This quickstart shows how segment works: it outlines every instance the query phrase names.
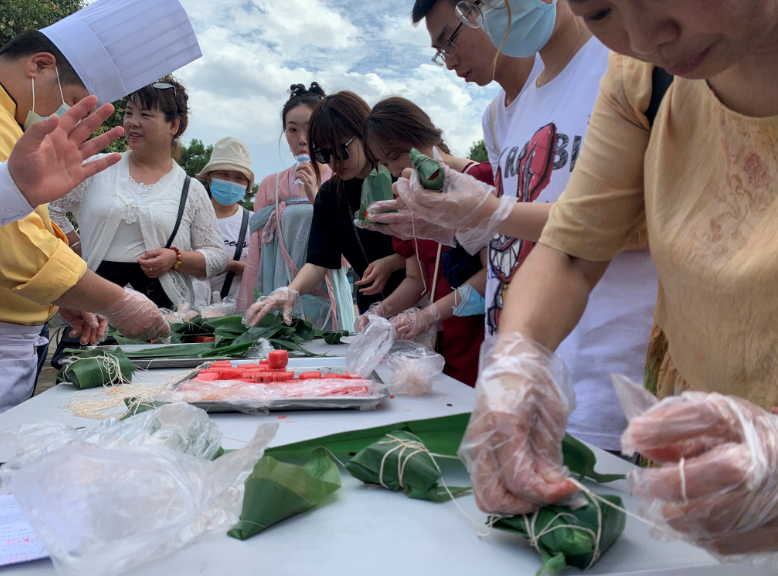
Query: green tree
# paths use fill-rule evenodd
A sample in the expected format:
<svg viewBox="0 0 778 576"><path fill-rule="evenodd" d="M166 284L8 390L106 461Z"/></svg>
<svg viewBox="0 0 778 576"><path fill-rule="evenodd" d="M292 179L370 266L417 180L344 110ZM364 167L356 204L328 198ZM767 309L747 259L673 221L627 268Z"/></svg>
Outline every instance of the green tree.
<svg viewBox="0 0 778 576"><path fill-rule="evenodd" d="M467 157L471 160L478 162L485 162L489 161L488 154L486 149L484 140L483 139L473 143L468 152Z"/></svg>
<svg viewBox="0 0 778 576"><path fill-rule="evenodd" d="M185 170L189 176L194 177L206 166L210 159L213 149L213 145L205 147L202 141L196 139L192 139L188 147L182 144L180 147L181 155L178 162Z"/></svg>
<svg viewBox="0 0 778 576"><path fill-rule="evenodd" d="M19 33L31 29L42 29L77 11L85 6L85 0L0 0L0 47L6 43Z"/></svg>

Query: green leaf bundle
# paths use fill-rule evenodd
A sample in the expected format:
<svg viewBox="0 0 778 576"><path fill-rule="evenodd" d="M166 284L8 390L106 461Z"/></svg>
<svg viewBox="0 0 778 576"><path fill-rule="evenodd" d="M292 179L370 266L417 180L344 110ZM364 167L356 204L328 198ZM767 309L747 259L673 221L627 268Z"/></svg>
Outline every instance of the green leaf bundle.
<svg viewBox="0 0 778 576"><path fill-rule="evenodd" d="M392 176L382 164L378 169L374 169L363 182L362 188L360 208L358 214L358 218L362 223L368 225L373 223L367 218L369 208L373 203L381 201L391 200L395 197L392 191Z"/></svg>
<svg viewBox="0 0 778 576"><path fill-rule="evenodd" d="M599 558L622 534L626 525L626 513L596 500L590 500L589 504L582 508L575 510L565 506L545 506L534 514L502 518L493 523L494 528L519 534L530 540L542 557L543 565L535 576L547 576L561 573L568 565L583 569L590 568ZM620 497L607 495L600 497L619 507L624 507Z"/></svg>
<svg viewBox="0 0 778 576"><path fill-rule="evenodd" d="M410 152L410 158L424 188L433 191L442 191L445 178L445 173L441 165L435 160L425 155L414 148Z"/></svg>
<svg viewBox="0 0 778 576"><path fill-rule="evenodd" d="M442 502L469 493L471 488L451 488L447 490L438 484L442 478L441 471L424 445L416 435L400 430L395 430L358 452L345 466L351 475L367 484L382 486L393 491L402 490L411 498Z"/></svg>
<svg viewBox="0 0 778 576"><path fill-rule="evenodd" d="M136 368L120 348L114 351L95 350L83 351L76 360L64 366L57 374L57 380L70 383L78 389L96 388L104 385L131 381Z"/></svg>
<svg viewBox="0 0 778 576"><path fill-rule="evenodd" d="M239 523L227 533L231 537L244 540L257 533L292 516L313 508L327 496L341 487L341 476L336 464L332 461L325 449L319 448L312 452L310 459L303 467L278 461L273 457L265 456L256 465L252 473L245 482L245 494Z"/></svg>

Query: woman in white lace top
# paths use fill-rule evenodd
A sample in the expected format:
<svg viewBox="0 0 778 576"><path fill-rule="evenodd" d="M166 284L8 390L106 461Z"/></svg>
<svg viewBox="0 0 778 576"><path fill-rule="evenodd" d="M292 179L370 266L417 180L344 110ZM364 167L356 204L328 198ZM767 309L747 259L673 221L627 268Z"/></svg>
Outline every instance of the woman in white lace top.
<svg viewBox="0 0 778 576"><path fill-rule="evenodd" d="M81 241L82 255L91 269L101 276L123 286L129 284L135 289L146 294L160 307L171 308L185 302L194 303L192 277L203 280L224 272L228 260L212 205L201 183L193 178L189 180L187 197L178 230L169 247L165 247L175 229L187 173L171 157L188 123L188 97L183 86L174 80L168 79L142 88L128 97L124 120L124 130L130 149L118 164L86 181L63 198L49 205L50 216L68 236L72 244ZM67 218L67 213L72 213L79 225L80 239Z"/></svg>

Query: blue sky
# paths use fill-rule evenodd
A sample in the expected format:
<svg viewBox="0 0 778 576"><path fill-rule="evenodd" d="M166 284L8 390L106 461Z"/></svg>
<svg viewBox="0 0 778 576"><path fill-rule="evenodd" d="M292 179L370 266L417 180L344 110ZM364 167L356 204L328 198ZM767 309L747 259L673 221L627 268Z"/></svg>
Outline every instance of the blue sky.
<svg viewBox="0 0 778 576"><path fill-rule="evenodd" d="M414 29L408 17L414 0L385 1L328 0L181 0L191 19L204 54L203 58L176 72L190 92L191 124L183 140L197 138L208 144L226 136L239 137L250 147L257 180L292 164L293 160L281 132L280 110L288 96L290 84L317 82L329 93L344 89L353 90L372 104L390 95L399 95L413 100L430 115L456 154L464 155L473 141L482 138L480 117L497 91L496 83L484 89L466 84L453 73L432 64L430 59L434 52L423 24Z"/></svg>

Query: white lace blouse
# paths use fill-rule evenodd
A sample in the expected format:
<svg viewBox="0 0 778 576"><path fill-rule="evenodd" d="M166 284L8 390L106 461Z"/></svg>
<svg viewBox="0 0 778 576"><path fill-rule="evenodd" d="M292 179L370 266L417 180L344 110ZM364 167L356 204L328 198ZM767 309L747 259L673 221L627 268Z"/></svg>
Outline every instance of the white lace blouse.
<svg viewBox="0 0 778 576"><path fill-rule="evenodd" d="M61 199L49 204L50 218L66 233L74 230L66 215L71 212L79 224L83 255L89 268L94 271L99 267L112 243L122 219L129 224L139 221L146 249L150 250L164 247L175 226L185 174L184 170L174 161L172 170L145 194L139 196L130 185L129 166L129 152L125 152L120 162L87 180ZM207 279L220 274L226 267L228 260L213 207L202 184L192 177L187 201L180 227L172 245L182 251L199 251L205 258ZM191 277L172 271L159 278L167 297L176 305L195 302Z"/></svg>

